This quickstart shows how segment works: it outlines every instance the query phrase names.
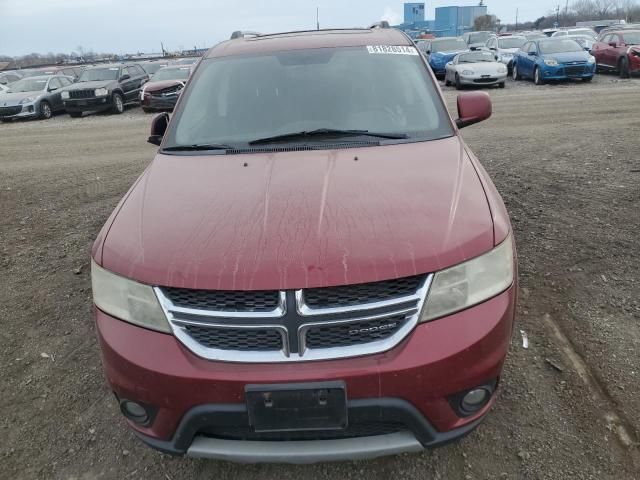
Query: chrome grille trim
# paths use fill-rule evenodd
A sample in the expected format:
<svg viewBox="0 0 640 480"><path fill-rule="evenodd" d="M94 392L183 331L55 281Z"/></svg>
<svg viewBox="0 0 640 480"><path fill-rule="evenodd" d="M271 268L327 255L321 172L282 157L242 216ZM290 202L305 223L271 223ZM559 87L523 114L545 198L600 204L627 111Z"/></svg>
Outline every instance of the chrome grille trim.
<svg viewBox="0 0 640 480"><path fill-rule="evenodd" d="M415 293L393 299L344 307L310 308L304 304L304 290L290 291L280 291L278 308L268 312L221 311L181 307L174 304L163 292L161 287L153 288L176 338L196 355L207 360L243 363L270 363L316 361L356 357L381 353L391 350L407 337L417 325L433 279L433 274L425 274L424 279ZM360 323L404 315L403 325L389 337L363 344L325 348L308 348L305 336L309 330L321 326ZM266 330L277 330L282 335L282 350L272 351L224 350L206 347L194 340L185 329L187 325L216 328ZM287 295L292 310L287 312Z"/></svg>

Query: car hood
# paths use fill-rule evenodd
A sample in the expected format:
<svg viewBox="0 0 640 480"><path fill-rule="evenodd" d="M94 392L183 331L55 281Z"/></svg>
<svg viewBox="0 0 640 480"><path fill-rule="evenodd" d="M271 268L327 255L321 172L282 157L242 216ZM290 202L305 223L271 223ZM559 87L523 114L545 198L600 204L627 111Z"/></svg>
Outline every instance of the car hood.
<svg viewBox="0 0 640 480"><path fill-rule="evenodd" d="M8 92L0 95L0 107L7 106L12 106L19 105L20 101L28 97L32 97L35 98L43 95L44 91L34 91L32 92Z"/></svg>
<svg viewBox="0 0 640 480"><path fill-rule="evenodd" d="M436 271L488 252L494 245L493 222L484 189L459 137L453 137L437 141L368 148L240 155L197 155L175 156L158 154L123 202L102 243L102 249L94 247L95 259L108 270L147 284L202 289L242 290L294 289L370 282Z"/></svg>
<svg viewBox="0 0 640 480"><path fill-rule="evenodd" d="M583 62L587 61L591 54L585 51L581 51L579 52L567 52L551 54L543 54L542 57L544 59L556 59L559 63L576 62Z"/></svg>
<svg viewBox="0 0 640 480"><path fill-rule="evenodd" d="M144 84L144 90L150 92L154 92L166 89L167 88L175 86L180 85L184 86L185 81L181 80L165 80L161 81L150 81Z"/></svg>
<svg viewBox="0 0 640 480"><path fill-rule="evenodd" d="M108 80L104 81L96 81L78 82L64 88L66 90L79 90L101 88L107 88L113 84L116 84L117 82L113 80Z"/></svg>
<svg viewBox="0 0 640 480"><path fill-rule="evenodd" d="M456 70L460 72L466 69L468 70L472 70L476 73L481 74L493 74L497 72L499 68L504 68L504 65L502 63L494 62L476 62L478 63L464 64L460 64L456 66Z"/></svg>

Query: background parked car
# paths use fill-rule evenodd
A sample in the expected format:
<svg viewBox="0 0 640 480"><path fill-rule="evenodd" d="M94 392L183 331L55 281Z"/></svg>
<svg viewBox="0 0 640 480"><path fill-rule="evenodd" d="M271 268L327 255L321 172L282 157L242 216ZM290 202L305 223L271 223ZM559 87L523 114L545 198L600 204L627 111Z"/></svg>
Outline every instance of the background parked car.
<svg viewBox="0 0 640 480"><path fill-rule="evenodd" d="M201 57L187 57L185 58L181 58L176 60L172 62L172 64L183 65L193 65L197 64Z"/></svg>
<svg viewBox="0 0 640 480"><path fill-rule="evenodd" d="M445 37L426 41L424 48L424 52L435 75L439 78L444 78L446 71L446 64L452 61L458 54L469 51L467 44L461 38L453 37Z"/></svg>
<svg viewBox="0 0 640 480"><path fill-rule="evenodd" d="M140 65L150 77L156 73L159 70L169 65L169 62L164 60L156 60L154 61L149 61L141 62L137 65Z"/></svg>
<svg viewBox="0 0 640 480"><path fill-rule="evenodd" d="M0 96L0 120L5 122L20 118L38 118L49 119L55 112L65 110L61 97L61 89L72 84L72 78L58 75L27 77L11 84L9 91Z"/></svg>
<svg viewBox="0 0 640 480"><path fill-rule="evenodd" d="M452 62L448 63L446 67L445 80L445 85L449 85L454 84L459 91L466 86L490 86L497 85L501 88L504 88L507 75L507 67L502 63L496 61L494 54L488 51L472 51L457 55Z"/></svg>
<svg viewBox="0 0 640 480"><path fill-rule="evenodd" d="M145 112L173 110L182 91L194 67L187 65L175 65L162 68L156 72L144 86L141 92L141 99L142 107Z"/></svg>
<svg viewBox="0 0 640 480"><path fill-rule="evenodd" d="M75 81L77 80L84 69L84 67L80 66L51 66L49 67L42 67L28 70L25 76L26 77L48 75L61 75L65 76L70 77Z"/></svg>
<svg viewBox="0 0 640 480"><path fill-rule="evenodd" d="M587 52L574 40L561 38L538 40L526 43L515 55L512 74L515 81L524 78L532 78L537 85L541 85L551 80L565 80L569 78L576 78L585 81L591 81L595 72L595 58Z"/></svg>
<svg viewBox="0 0 640 480"><path fill-rule="evenodd" d="M571 39L575 41L582 46L585 51L591 52L592 48L595 43L595 39L593 37L586 35L570 35L562 38L567 38Z"/></svg>
<svg viewBox="0 0 640 480"><path fill-rule="evenodd" d="M621 78L627 78L631 75L636 74L640 72L640 29L636 30L622 30L605 33L600 38L592 47L592 53L596 60L598 68L602 70L617 71Z"/></svg>
<svg viewBox="0 0 640 480"><path fill-rule="evenodd" d="M2 94L8 91L9 89L8 87L2 84L0 84L0 94Z"/></svg>
<svg viewBox="0 0 640 480"><path fill-rule="evenodd" d="M478 49L484 47L489 38L495 35L493 32L487 31L479 31L477 32L468 32L464 34L462 38L471 50Z"/></svg>
<svg viewBox="0 0 640 480"><path fill-rule="evenodd" d="M584 36L584 35L592 37L594 40L597 38L597 34L592 29L588 28L575 28L573 29L563 29L556 32L552 34L552 38L559 37L563 37L576 35L580 35Z"/></svg>
<svg viewBox="0 0 640 480"><path fill-rule="evenodd" d="M66 111L73 117L80 117L84 111L98 111L111 110L118 114L123 112L125 104L138 101L142 85L147 82L149 77L142 67L136 64L107 64L88 68L82 72L78 82L67 88L62 93L62 97Z"/></svg>
<svg viewBox="0 0 640 480"><path fill-rule="evenodd" d="M513 56L527 41L526 37L522 36L501 37L493 36L486 42L486 48L495 54L497 60L507 66L509 74L511 73L513 64Z"/></svg>
<svg viewBox="0 0 640 480"><path fill-rule="evenodd" d="M24 74L19 71L6 71L0 73L0 84L4 85L8 85L23 78Z"/></svg>

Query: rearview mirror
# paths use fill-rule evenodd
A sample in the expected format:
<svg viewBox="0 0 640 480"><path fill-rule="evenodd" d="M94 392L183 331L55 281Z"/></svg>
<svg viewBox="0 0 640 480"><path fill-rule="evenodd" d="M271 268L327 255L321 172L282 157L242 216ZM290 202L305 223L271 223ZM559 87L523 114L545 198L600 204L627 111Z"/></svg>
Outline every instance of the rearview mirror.
<svg viewBox="0 0 640 480"><path fill-rule="evenodd" d="M153 118L151 126L151 133L148 139L148 143L159 146L161 143L169 122L169 114L165 112L160 114Z"/></svg>
<svg viewBox="0 0 640 480"><path fill-rule="evenodd" d="M459 118L455 121L459 129L463 128L488 119L492 114L492 105L490 97L486 92L475 91L464 94L458 96L457 101L458 114Z"/></svg>

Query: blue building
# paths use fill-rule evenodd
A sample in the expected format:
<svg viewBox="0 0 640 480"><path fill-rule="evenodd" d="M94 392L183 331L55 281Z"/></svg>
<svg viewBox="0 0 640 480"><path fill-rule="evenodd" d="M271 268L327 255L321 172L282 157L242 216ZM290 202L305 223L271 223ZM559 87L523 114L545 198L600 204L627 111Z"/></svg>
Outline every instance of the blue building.
<svg viewBox="0 0 640 480"><path fill-rule="evenodd" d="M480 16L487 15L487 6L451 6L436 8L434 32L438 37L460 36L465 33L473 30L475 19Z"/></svg>
<svg viewBox="0 0 640 480"><path fill-rule="evenodd" d="M411 24L419 22L423 22L425 19L425 2L421 3L404 3L404 24Z"/></svg>

